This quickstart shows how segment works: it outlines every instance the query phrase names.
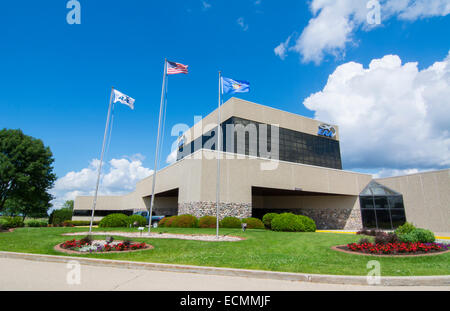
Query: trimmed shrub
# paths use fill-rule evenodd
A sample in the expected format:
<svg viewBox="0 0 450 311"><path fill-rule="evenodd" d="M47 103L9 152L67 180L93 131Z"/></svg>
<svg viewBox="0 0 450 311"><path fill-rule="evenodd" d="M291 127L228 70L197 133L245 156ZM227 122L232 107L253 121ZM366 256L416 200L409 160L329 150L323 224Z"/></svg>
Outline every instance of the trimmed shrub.
<svg viewBox="0 0 450 311"><path fill-rule="evenodd" d="M224 217L220 222L220 227L225 228L241 228L241 223L242 223L240 219L235 217Z"/></svg>
<svg viewBox="0 0 450 311"><path fill-rule="evenodd" d="M429 230L420 228L418 228L412 231L415 235L417 238L418 242L427 243L431 243L435 242L435 237L433 232Z"/></svg>
<svg viewBox="0 0 450 311"><path fill-rule="evenodd" d="M127 221L128 221L128 225L130 225L134 226L135 223L137 223L137 226L142 227L148 224L146 218L140 215L129 215Z"/></svg>
<svg viewBox="0 0 450 311"><path fill-rule="evenodd" d="M22 217L18 216L13 217L9 216L4 216L6 217L3 217L0 223L0 224L4 231L5 230L9 229L14 228L24 227L24 222Z"/></svg>
<svg viewBox="0 0 450 311"><path fill-rule="evenodd" d="M197 228L198 226L198 219L194 216L189 214L186 214L182 215L176 216L171 225L171 227L190 228Z"/></svg>
<svg viewBox="0 0 450 311"><path fill-rule="evenodd" d="M411 223L407 222L404 223L404 224L398 227L395 231L395 232L398 236L410 233L417 228Z"/></svg>
<svg viewBox="0 0 450 311"><path fill-rule="evenodd" d="M278 215L272 219L271 226L272 230L277 231L285 231L292 232L301 231L305 228L301 220L301 218L296 215L292 213L283 213Z"/></svg>
<svg viewBox="0 0 450 311"><path fill-rule="evenodd" d="M106 227L127 227L128 223L128 216L124 214L118 213L113 213L115 214L110 214L102 219L99 224L99 227L105 228Z"/></svg>
<svg viewBox="0 0 450 311"><path fill-rule="evenodd" d="M198 224L199 228L215 228L217 223L217 218L213 216L204 216L199 219L199 223Z"/></svg>
<svg viewBox="0 0 450 311"><path fill-rule="evenodd" d="M173 222L177 216L168 216L170 217L165 217L161 220L159 221L158 226L159 227L171 227Z"/></svg>
<svg viewBox="0 0 450 311"><path fill-rule="evenodd" d="M15 228L24 227L24 222L23 218L19 216L14 216L16 217L11 217L11 224L12 226L10 227Z"/></svg>
<svg viewBox="0 0 450 311"><path fill-rule="evenodd" d="M51 223L53 225L61 225L65 222L63 221L71 220L73 211L69 208L61 208L63 209L55 210L53 211L50 216L49 223Z"/></svg>
<svg viewBox="0 0 450 311"><path fill-rule="evenodd" d="M7 230L9 229L8 225L8 221L6 219L2 218L0 218L0 231L3 230Z"/></svg>
<svg viewBox="0 0 450 311"><path fill-rule="evenodd" d="M248 217L250 218L244 218L242 221L242 223L247 223L247 228L250 229L263 229L265 228L263 223L260 219L252 217Z"/></svg>
<svg viewBox="0 0 450 311"><path fill-rule="evenodd" d="M279 214L277 213L268 213L263 216L262 220L266 228L271 229L271 223L274 217L275 217Z"/></svg>
<svg viewBox="0 0 450 311"><path fill-rule="evenodd" d="M408 242L415 243L419 242L426 243L431 243L435 241L435 237L432 231L425 229L417 228L412 231L408 232L410 233L403 234L398 237L401 242Z"/></svg>
<svg viewBox="0 0 450 311"><path fill-rule="evenodd" d="M297 215L297 216L302 224L303 227L301 231L304 232L315 232L316 230L316 225L313 219L303 215Z"/></svg>
<svg viewBox="0 0 450 311"><path fill-rule="evenodd" d="M30 220L25 220L25 226L30 227L47 227L48 223L46 220L34 219L28 219Z"/></svg>

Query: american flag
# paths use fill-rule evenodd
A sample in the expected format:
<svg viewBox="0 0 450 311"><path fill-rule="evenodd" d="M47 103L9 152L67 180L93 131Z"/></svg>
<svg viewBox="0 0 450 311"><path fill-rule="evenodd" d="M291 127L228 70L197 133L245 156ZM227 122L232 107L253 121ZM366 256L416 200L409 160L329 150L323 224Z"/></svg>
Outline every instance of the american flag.
<svg viewBox="0 0 450 311"><path fill-rule="evenodd" d="M188 72L188 65L185 65L178 63L168 61L167 64L167 73L168 75L173 74L177 74L182 73L187 74Z"/></svg>

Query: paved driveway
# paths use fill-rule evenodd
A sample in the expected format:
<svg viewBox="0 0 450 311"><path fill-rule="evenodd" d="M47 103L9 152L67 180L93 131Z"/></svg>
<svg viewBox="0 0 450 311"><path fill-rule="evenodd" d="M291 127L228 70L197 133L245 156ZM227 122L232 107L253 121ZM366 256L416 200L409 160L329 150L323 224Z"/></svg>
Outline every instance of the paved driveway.
<svg viewBox="0 0 450 311"><path fill-rule="evenodd" d="M296 291L319 290L423 290L443 290L450 291L450 286L425 287L390 287L347 285L336 285L313 283L251 278L243 277L219 276L189 273L126 269L86 265L76 266L70 266L66 263L43 262L20 259L0 258L0 290L12 290L16 291L27 290L125 290L168 291L172 290L187 291L213 291L217 290L230 291L245 291L249 290L256 291Z"/></svg>

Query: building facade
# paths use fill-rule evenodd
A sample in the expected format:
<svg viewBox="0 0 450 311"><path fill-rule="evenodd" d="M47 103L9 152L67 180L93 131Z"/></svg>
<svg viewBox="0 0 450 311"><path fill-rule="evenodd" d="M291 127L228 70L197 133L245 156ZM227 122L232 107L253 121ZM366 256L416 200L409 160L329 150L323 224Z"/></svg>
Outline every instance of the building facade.
<svg viewBox="0 0 450 311"><path fill-rule="evenodd" d="M346 229L357 230L363 227L394 228L406 220L421 218L415 216L416 208L408 196L417 194L397 179L385 179L373 180L371 175L342 170L338 126L326 124L319 121L235 98L231 98L221 106L221 149L217 153L217 110L205 117L184 134L178 150L176 162L158 171L156 184L154 212L158 215L192 214L198 217L216 214L217 155L220 157L220 219L226 216L247 217L261 217L268 212L291 212L308 216L314 219L319 229ZM135 192L122 196L98 198L95 216L97 220L109 213L120 211L128 212L149 209L151 196L152 180L151 176L137 183ZM441 203L430 203L430 208L449 212L448 190L450 186L449 169L440 173L437 182L439 195L443 191L448 193L440 195ZM76 197L73 219L87 219L91 212L93 197ZM450 231L449 224L423 220L422 226L433 230ZM425 207L429 203L424 197Z"/></svg>

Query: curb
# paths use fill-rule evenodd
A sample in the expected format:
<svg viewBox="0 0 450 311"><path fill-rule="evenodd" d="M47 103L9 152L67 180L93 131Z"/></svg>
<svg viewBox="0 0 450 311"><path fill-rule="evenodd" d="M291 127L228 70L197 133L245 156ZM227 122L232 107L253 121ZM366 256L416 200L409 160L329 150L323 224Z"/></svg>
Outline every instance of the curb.
<svg viewBox="0 0 450 311"><path fill-rule="evenodd" d="M21 253L6 252L0 251L0 258L22 259L27 260L47 262L65 263L74 260L86 265L145 270L151 270L200 274L255 278L320 283L356 285L369 285L365 276L325 275L267 271L259 270L235 269L227 268L209 267L155 263L149 263L90 258L46 255ZM424 276L402 277L381 277L378 285L385 286L450 286L450 274L443 276Z"/></svg>

